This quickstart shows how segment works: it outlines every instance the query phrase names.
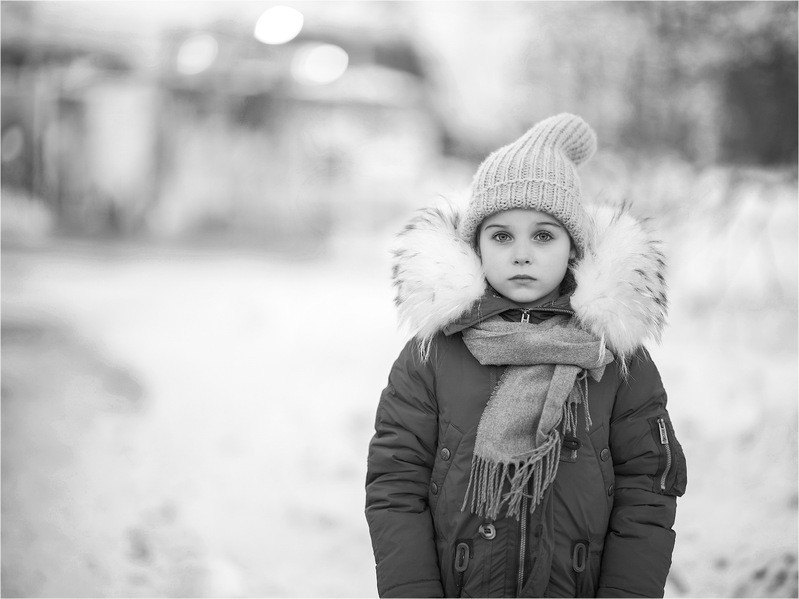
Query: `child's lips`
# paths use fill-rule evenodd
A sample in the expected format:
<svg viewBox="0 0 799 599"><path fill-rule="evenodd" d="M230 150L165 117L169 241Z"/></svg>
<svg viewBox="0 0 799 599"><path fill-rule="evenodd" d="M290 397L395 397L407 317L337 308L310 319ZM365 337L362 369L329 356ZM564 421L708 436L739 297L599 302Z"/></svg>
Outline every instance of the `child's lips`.
<svg viewBox="0 0 799 599"><path fill-rule="evenodd" d="M519 282L531 282L536 280L535 278L528 275L516 275L512 277L508 280Z"/></svg>

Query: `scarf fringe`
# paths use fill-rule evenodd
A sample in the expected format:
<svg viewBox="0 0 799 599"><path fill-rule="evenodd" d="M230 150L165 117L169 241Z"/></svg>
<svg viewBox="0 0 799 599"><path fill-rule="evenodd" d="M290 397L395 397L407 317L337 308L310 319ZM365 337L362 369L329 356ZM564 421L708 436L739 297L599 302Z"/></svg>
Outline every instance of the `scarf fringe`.
<svg viewBox="0 0 799 599"><path fill-rule="evenodd" d="M563 427L565 433L576 436L577 432L577 413L578 405L584 406L585 424L585 429L588 433L592 424L588 402L588 390L587 371L582 371L578 377L574 386L567 400L564 404L563 413Z"/></svg>
<svg viewBox="0 0 799 599"><path fill-rule="evenodd" d="M546 443L523 461L516 463L499 463L488 459L473 456L470 478L462 509L469 507L470 511L482 517L496 519L504 504L508 506L507 514L519 519L521 512L521 502L524 496L532 499L529 509L532 512L542 499L547 488L556 476L559 462L561 443L561 435L557 430L553 430ZM503 494L506 480L509 482L509 490ZM532 493L528 495L527 490L532 487Z"/></svg>
<svg viewBox="0 0 799 599"><path fill-rule="evenodd" d="M547 489L555 479L559 465L563 435L555 428L544 443L522 460L511 462L500 462L484 457L473 455L470 476L461 510L469 509L473 513L484 518L497 519L503 506L507 503L507 516L520 519L522 498L530 498L529 509L531 514L540 503ZM586 432L590 429L591 421L587 398L587 380L584 375L576 383L563 407L563 412L561 424L565 434L577 435L578 405L582 404L584 408ZM510 487L504 492L506 480Z"/></svg>

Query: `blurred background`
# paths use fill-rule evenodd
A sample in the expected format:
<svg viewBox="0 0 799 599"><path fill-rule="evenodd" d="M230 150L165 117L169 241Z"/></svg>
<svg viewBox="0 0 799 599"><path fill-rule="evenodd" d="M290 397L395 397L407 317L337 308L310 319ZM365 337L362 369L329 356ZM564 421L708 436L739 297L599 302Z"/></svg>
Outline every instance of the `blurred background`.
<svg viewBox="0 0 799 599"><path fill-rule="evenodd" d="M677 539L667 597L797 597L797 2L736 2L22 2L0 3L2 32L2 596L376 597L373 556L363 511L366 454L379 394L405 337L396 327L388 265L392 237L415 208L464 193L480 160L542 118L564 111L579 113L597 130L598 154L581 169L585 196L598 201L630 201L636 214L652 217L668 243L671 297L670 328L653 353L670 396L669 408L690 465L687 494L678 502Z"/></svg>

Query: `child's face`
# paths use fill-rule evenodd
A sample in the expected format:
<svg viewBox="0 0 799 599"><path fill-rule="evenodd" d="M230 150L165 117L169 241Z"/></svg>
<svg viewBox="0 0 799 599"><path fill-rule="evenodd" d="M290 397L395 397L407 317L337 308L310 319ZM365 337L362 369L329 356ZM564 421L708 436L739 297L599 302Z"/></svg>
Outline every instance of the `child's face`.
<svg viewBox="0 0 799 599"><path fill-rule="evenodd" d="M569 234L557 219L543 212L529 209L512 209L496 213L485 219L481 225L478 242L482 262L488 282L502 295L525 307L545 303L557 297L560 285L566 273L569 258L574 256Z"/></svg>

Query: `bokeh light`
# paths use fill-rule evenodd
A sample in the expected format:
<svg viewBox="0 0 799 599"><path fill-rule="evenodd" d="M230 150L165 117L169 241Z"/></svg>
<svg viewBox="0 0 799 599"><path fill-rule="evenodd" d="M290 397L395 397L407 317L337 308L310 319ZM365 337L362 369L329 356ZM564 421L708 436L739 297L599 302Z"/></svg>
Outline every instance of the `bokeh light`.
<svg viewBox="0 0 799 599"><path fill-rule="evenodd" d="M296 37L302 29L304 20L303 14L293 8L285 6L276 6L267 10L261 15L256 23L254 33L256 39L266 44L275 45L287 43Z"/></svg>
<svg viewBox="0 0 799 599"><path fill-rule="evenodd" d="M218 44L215 38L209 34L202 33L191 36L182 43L178 51L176 59L177 68L180 73L187 75L192 75L200 73L208 69L216 59L218 54Z"/></svg>
<svg viewBox="0 0 799 599"><path fill-rule="evenodd" d="M332 44L312 44L299 49L292 62L292 75L299 82L312 85L322 85L334 82L344 74L349 64L349 56L343 48Z"/></svg>

